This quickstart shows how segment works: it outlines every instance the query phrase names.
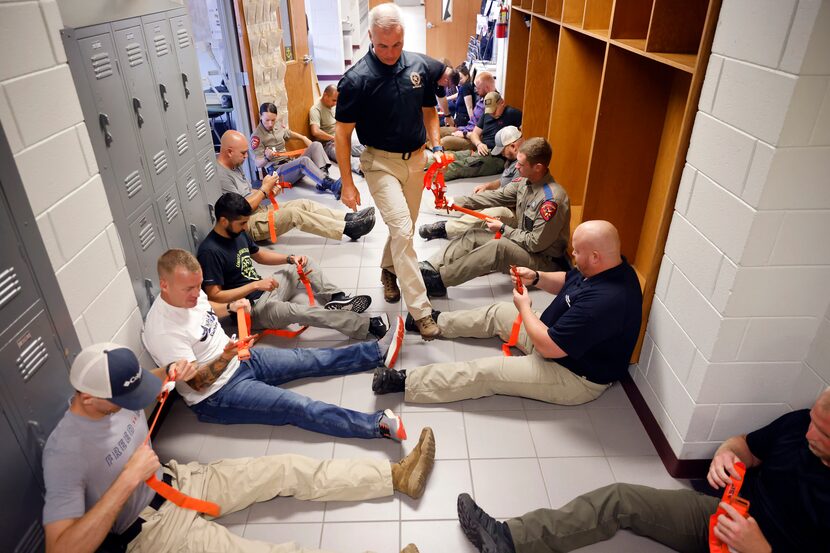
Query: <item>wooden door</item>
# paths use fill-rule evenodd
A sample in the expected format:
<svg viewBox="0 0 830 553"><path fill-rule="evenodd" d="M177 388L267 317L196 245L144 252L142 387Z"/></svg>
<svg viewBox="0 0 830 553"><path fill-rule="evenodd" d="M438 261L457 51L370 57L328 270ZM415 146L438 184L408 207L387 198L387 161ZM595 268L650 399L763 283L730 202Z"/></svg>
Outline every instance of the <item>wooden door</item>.
<svg viewBox="0 0 830 553"><path fill-rule="evenodd" d="M424 5L426 20L426 54L439 60L448 58L452 66L456 66L467 58L467 50L469 39L475 32L476 16L479 12L481 3L476 1L468 0L452 0L453 10L451 21L442 21L443 0L426 0Z"/></svg>
<svg viewBox="0 0 830 553"><path fill-rule="evenodd" d="M308 125L308 111L314 102L314 95L312 91L312 83L314 75L314 63L308 50L308 28L306 24L305 7L303 0L282 0L288 9L280 9L280 25L283 30L283 42L285 53L285 91L288 96L288 126L293 131L309 136L311 132ZM293 59L289 61L287 50L289 38L291 43L291 55ZM294 146L302 148L303 144L298 141ZM289 22L284 21L287 13Z"/></svg>

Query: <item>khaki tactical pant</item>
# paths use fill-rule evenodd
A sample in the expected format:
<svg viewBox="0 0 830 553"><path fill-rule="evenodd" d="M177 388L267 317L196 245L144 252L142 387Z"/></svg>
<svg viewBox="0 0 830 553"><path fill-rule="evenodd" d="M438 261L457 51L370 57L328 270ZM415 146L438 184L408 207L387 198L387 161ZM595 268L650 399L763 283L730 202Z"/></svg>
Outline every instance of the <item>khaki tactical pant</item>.
<svg viewBox="0 0 830 553"><path fill-rule="evenodd" d="M279 496L314 501L357 501L389 496L393 493L391 466L388 461L371 459L349 459L319 460L297 455L276 455L264 457L220 460L206 465L195 463L181 464L171 460L168 471L174 476L172 486L190 496L216 503L220 506L221 514L225 515L244 509L253 503L267 501ZM259 553L323 553L315 548L306 548L294 543L272 544L251 540L238 536L208 517L191 510L180 508L168 500L157 511L147 506L139 516L146 521L140 533L128 546L129 553L175 553L194 552Z"/></svg>
<svg viewBox="0 0 830 553"><path fill-rule="evenodd" d="M345 226L345 212L328 208L317 202L306 199L298 199L279 203L279 209L275 210L274 217L275 229L278 236L296 228L302 231L334 240L341 240ZM249 219L249 234L254 241L270 240L270 234L268 224L268 216L266 207L270 204L267 199L261 204L262 208L255 211Z"/></svg>
<svg viewBox="0 0 830 553"><path fill-rule="evenodd" d="M389 235L384 248L381 267L391 271L397 275L401 293L410 314L417 320L431 314L431 305L428 298L413 244L413 237L423 191L423 157L420 151L413 152L409 160L404 160L400 153L387 152L368 146L361 156L361 163L370 192L381 215L389 230Z"/></svg>
<svg viewBox="0 0 830 553"><path fill-rule="evenodd" d="M423 403L437 403L479 398L497 394L523 397L563 405L583 404L599 397L610 385L593 383L562 366L535 353L533 344L522 325L516 346L527 355L506 357L498 350L494 350L493 356L466 361L431 364L407 371L405 397L406 402ZM477 309L442 312L437 321L443 337L448 339L460 337L487 338L497 336L507 343L518 311L512 303L502 302Z"/></svg>
<svg viewBox="0 0 830 553"><path fill-rule="evenodd" d="M452 136L451 133L458 129L452 128L447 128L449 132L441 135L441 145L448 151L456 151L471 150L475 148L470 140L462 137Z"/></svg>
<svg viewBox="0 0 830 553"><path fill-rule="evenodd" d="M464 215L459 218L447 218L445 228L448 240L457 238L469 229L476 229L487 230L485 221L469 215ZM508 208L504 207L493 207L476 210L488 216L499 219L507 225L515 228L517 223L514 212Z"/></svg>
<svg viewBox="0 0 830 553"><path fill-rule="evenodd" d="M629 529L639 535L650 537L674 550L685 553L708 553L708 519L717 509L719 499L688 490L661 490L633 484L612 484L578 497L559 509L539 509L507 521L517 553L541 553L566 552L609 539L621 528Z"/></svg>
<svg viewBox="0 0 830 553"><path fill-rule="evenodd" d="M351 338L364 339L369 337L369 318L351 311L327 310L322 307L332 294L341 291L326 279L316 263L310 257L304 270L308 276L315 298L316 306L290 302L296 295L307 296L306 289L300 282L296 267L292 265L285 266L272 274L279 286L270 292L265 292L255 301L252 311L252 326L256 329L279 329L294 323L316 327L336 329Z"/></svg>
<svg viewBox="0 0 830 553"><path fill-rule="evenodd" d="M547 256L528 252L520 245L507 238L494 239L495 235L488 230L474 229L465 232L459 237L448 244L444 251L436 253L428 262L440 273L444 286L455 286L479 276L498 271L507 273L510 265L522 266L541 271L561 270L559 263Z"/></svg>

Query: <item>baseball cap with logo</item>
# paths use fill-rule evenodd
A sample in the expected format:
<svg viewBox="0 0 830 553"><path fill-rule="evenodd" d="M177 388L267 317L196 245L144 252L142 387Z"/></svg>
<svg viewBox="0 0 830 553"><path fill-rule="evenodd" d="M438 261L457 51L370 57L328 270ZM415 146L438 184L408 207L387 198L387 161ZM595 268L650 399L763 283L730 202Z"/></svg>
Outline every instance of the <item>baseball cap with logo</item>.
<svg viewBox="0 0 830 553"><path fill-rule="evenodd" d="M502 98L499 92L493 91L486 94L484 101L485 108L484 113L486 114L490 114L494 113L496 109L499 102Z"/></svg>
<svg viewBox="0 0 830 553"><path fill-rule="evenodd" d="M503 128L498 131L495 136L495 146L491 151L491 155L500 155L505 147L519 140L523 136L517 127L511 125Z"/></svg>
<svg viewBox="0 0 830 553"><path fill-rule="evenodd" d="M142 370L134 353L128 348L112 343L99 343L83 349L74 361L70 370L70 382L77 391L87 393L95 397L107 400L123 408L133 410L143 409L152 403L161 390L162 381L152 373Z"/></svg>

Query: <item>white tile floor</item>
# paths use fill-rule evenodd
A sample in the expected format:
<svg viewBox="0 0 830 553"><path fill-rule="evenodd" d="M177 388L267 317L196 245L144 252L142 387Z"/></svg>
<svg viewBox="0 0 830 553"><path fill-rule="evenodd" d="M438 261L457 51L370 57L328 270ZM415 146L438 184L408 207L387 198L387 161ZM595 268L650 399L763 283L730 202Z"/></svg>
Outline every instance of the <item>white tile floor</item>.
<svg viewBox="0 0 830 553"><path fill-rule="evenodd" d="M278 498L220 519L232 531L251 538L274 542L295 541L304 545L345 553L369 550L381 553L394 553L414 541L422 553L475 552L461 532L456 520L456 496L467 491L491 514L503 520L540 507L558 508L576 495L618 480L670 488L688 485L667 475L620 385L614 386L595 402L580 407L562 407L525 399L501 396L442 405L404 404L402 394L374 396L371 390L371 372L343 377L301 380L288 386L316 399L364 411L389 408L401 412L411 438L401 446L387 440L336 439L291 427L227 426L200 423L181 401L175 404L155 443L161 458L206 462L220 458L264 455L290 452L321 458L368 456L396 460L408 452L423 425L434 428L437 445L436 465L424 497L417 501L399 496L355 504L303 502L289 498ZM378 264L387 231L380 218L374 231L357 242L337 242L293 231L280 238L275 248L284 253L309 254L318 260L329 278L348 292L372 295L371 313L387 312L391 316L403 313L404 304L386 304L382 298ZM401 369L444 360L459 360L500 353L498 339L422 342L417 335L407 335L400 361ZM447 298L433 302L436 309L461 309L509 298L510 285L507 276L494 273L450 289ZM612 540L580 550L588 552L665 552L669 549L627 532L621 532ZM348 338L326 329L310 329L295 340L271 339L263 346L331 347L349 344ZM307 197L335 207L334 198L300 186L286 192L284 199ZM421 260L444 246L445 240L427 242L416 236L415 245ZM462 195L489 177L449 183L448 195ZM424 195L419 225L437 220L430 195ZM364 205L371 205L371 198L362 179L357 179ZM536 304L544 307L550 299L538 291L533 293Z"/></svg>

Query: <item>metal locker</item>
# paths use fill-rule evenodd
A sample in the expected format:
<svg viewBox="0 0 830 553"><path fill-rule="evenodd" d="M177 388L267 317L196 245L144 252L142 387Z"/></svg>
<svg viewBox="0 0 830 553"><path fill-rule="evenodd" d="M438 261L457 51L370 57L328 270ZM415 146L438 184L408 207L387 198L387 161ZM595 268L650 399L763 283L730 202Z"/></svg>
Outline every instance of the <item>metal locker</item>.
<svg viewBox="0 0 830 553"><path fill-rule="evenodd" d="M187 229L195 251L203 239L210 231L213 225L207 207L207 203L199 185L200 175L194 162L179 173L177 181L180 196L184 205Z"/></svg>
<svg viewBox="0 0 830 553"><path fill-rule="evenodd" d="M187 109L189 129L197 151L207 146L212 146L211 130L209 123L199 67L189 18L184 9L172 11L171 13L179 15L170 18L175 47L181 73L181 81Z"/></svg>
<svg viewBox="0 0 830 553"><path fill-rule="evenodd" d="M5 203L0 195L0 236L5 237L0 242L0 335L8 328L33 304L39 299L39 292L36 287L34 279L28 264L22 254L12 224L11 218Z"/></svg>
<svg viewBox="0 0 830 553"><path fill-rule="evenodd" d="M211 220L215 222L213 210L213 206L218 199L222 194L221 188L216 173L216 156L212 147L200 152L197 162L197 165L202 177L203 188L210 212Z"/></svg>
<svg viewBox="0 0 830 553"><path fill-rule="evenodd" d="M168 143L177 160L177 167L184 167L188 160L196 156L196 147L188 133L187 115L178 61L174 53L174 47L170 26L165 12L141 18L143 28L148 47L147 51L153 68L157 88L167 130Z"/></svg>
<svg viewBox="0 0 830 553"><path fill-rule="evenodd" d="M119 197L126 217L130 217L152 194L142 167L138 141L131 123L133 115L129 109L129 105L114 55L114 46L110 33L103 33L78 40L81 55L85 67L86 75L97 111L97 127L99 132L92 132L93 143L100 145L96 152L105 152L107 159L98 159L99 163L110 163ZM96 121L91 121L87 128L96 128Z"/></svg>
<svg viewBox="0 0 830 553"><path fill-rule="evenodd" d="M175 185L171 184L169 188L157 198L156 204L161 223L168 248L176 248L189 250L193 247L188 236L188 232L184 214L182 211L181 204Z"/></svg>
<svg viewBox="0 0 830 553"><path fill-rule="evenodd" d="M139 279L133 278L137 300L142 313L146 314L156 296L158 289L158 280L156 264L158 259L167 249L166 241L152 205L149 205L136 220L129 225L130 240L137 256L141 274Z"/></svg>
<svg viewBox="0 0 830 553"><path fill-rule="evenodd" d="M44 550L44 532L41 524L42 498L41 476L34 473L18 445L9 420L0 403L0 441L3 445L3 453L0 457L0 467L3 477L0 481L0 497L4 498L0 512L0 534L6 543L7 550L17 553L34 553Z"/></svg>
<svg viewBox="0 0 830 553"><path fill-rule="evenodd" d="M175 160L168 147L163 120L147 52L146 44L139 19L133 19L113 24L113 31L118 57L135 123L142 143L147 172L152 180L156 195L167 188L174 177L176 170Z"/></svg>

